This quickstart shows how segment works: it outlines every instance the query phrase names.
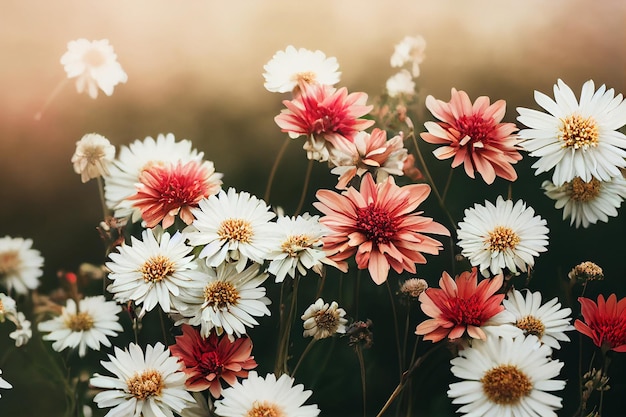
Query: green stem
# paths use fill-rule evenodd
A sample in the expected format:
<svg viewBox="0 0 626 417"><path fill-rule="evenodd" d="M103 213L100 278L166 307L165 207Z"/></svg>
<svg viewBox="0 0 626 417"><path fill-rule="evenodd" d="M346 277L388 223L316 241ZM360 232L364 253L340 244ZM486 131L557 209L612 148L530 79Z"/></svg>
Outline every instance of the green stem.
<svg viewBox="0 0 626 417"><path fill-rule="evenodd" d="M451 184L451 180L453 175L454 170L455 169L451 168L442 194L442 201L445 201L449 188Z"/></svg>
<svg viewBox="0 0 626 417"><path fill-rule="evenodd" d="M307 191L311 176L313 164L313 160L309 160L307 167L307 169L300 199L296 210L294 214L296 216L300 213L303 207Z"/></svg>
<svg viewBox="0 0 626 417"><path fill-rule="evenodd" d="M363 355L362 351L361 346L357 345L356 344L355 349L359 363L361 378L362 391L363 411L363 417L367 417L366 398L366 377L364 361Z"/></svg>
<svg viewBox="0 0 626 417"><path fill-rule="evenodd" d="M301 355L296 365L291 373L290 377L295 377L295 375L304 358L306 355L311 349L314 344L317 340L318 339L312 338Z"/></svg>
<svg viewBox="0 0 626 417"><path fill-rule="evenodd" d="M297 293L299 278L297 273L293 280L293 286L292 297L287 319L281 325L280 343L278 351L277 360L275 367L275 372L277 376L288 373L288 364L289 354L288 356L290 336L295 311L297 302Z"/></svg>
<svg viewBox="0 0 626 417"><path fill-rule="evenodd" d="M270 195L271 189L273 182L279 163L283 156L291 139L288 136L287 138L281 147L277 155L268 178L268 183L265 190L264 199L265 202L269 202Z"/></svg>
<svg viewBox="0 0 626 417"><path fill-rule="evenodd" d="M398 319L393 294L388 280L386 280L386 285L388 292L389 297L392 311L394 327L395 335L396 346L398 359L399 373L400 377L402 375L402 371L404 367L403 364L403 360L400 340L399 335Z"/></svg>

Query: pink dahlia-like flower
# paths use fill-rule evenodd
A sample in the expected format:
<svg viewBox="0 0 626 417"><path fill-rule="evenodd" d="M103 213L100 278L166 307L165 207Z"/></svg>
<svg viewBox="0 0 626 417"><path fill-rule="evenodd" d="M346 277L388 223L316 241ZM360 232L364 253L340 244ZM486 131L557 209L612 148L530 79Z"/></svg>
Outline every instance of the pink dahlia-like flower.
<svg viewBox="0 0 626 417"><path fill-rule="evenodd" d="M283 103L286 107L279 115L275 117L275 121L282 131L288 133L291 138L296 138L303 135L307 136L307 140L303 148L308 152L308 158L323 161L328 160L329 152L328 147L332 148L338 141L343 140L353 141L356 134L372 125L374 120L359 119L370 112L373 106L365 104L368 97L366 93L361 92L348 94L346 87L338 89L328 85L300 83L301 94L291 100L284 100Z"/></svg>
<svg viewBox="0 0 626 417"><path fill-rule="evenodd" d="M462 162L468 177L475 178L475 171L479 172L486 183L491 185L497 176L513 182L517 179L517 175L512 165L522 159L519 143L520 139L514 134L518 129L514 123L500 123L506 113L506 101L499 100L490 105L489 97L483 96L479 97L473 104L466 92L452 88L451 99L448 104L429 95L426 99L426 106L440 122L425 122L428 133L420 133L421 138L429 143L446 145L437 149L432 153L441 160L453 157L452 168L458 167Z"/></svg>
<svg viewBox="0 0 626 417"><path fill-rule="evenodd" d="M585 321L576 320L574 324L576 330L592 339L595 345L605 350L613 350L617 352L626 352L626 298L623 298L618 302L615 294L611 294L605 302L604 295L599 295L597 299L597 304L590 299L582 297L577 298L581 305L581 312Z"/></svg>
<svg viewBox="0 0 626 417"><path fill-rule="evenodd" d="M353 186L341 194L328 190L319 190L316 195L318 202L313 203L316 208L326 215L319 221L331 231L323 240L323 246L331 260L336 262L340 268L347 270L345 260L355 254L358 269L368 269L373 280L377 284L385 283L390 267L399 273L405 270L416 273L415 263L423 264L427 262L422 252L435 255L442 249L442 243L422 233L432 233L449 236L449 231L442 225L429 218L421 216L421 212L411 213L429 196L430 188L427 184L413 184L400 187L396 185L393 177L389 177L382 183L376 184L369 172L363 178L358 192Z"/></svg>
<svg viewBox="0 0 626 417"><path fill-rule="evenodd" d="M149 228L153 228L162 221L163 228L167 228L173 224L177 214L186 224L191 224L194 219L191 209L197 207L200 200L218 193L221 188L221 174L216 174L212 163L207 161L200 163L196 161L163 165L154 165L141 173L139 177L140 183L136 194L127 199L134 200L133 206L140 210L143 219Z"/></svg>
<svg viewBox="0 0 626 417"><path fill-rule="evenodd" d="M222 389L221 380L232 386L237 382L237 377L246 378L249 370L253 369L258 365L251 354L252 348L252 342L248 337L237 338L232 341L226 336L218 337L216 333L212 332L207 339L203 338L198 329L184 323L182 327L183 335L176 337L176 343L169 348L173 356L178 357L185 367L183 370L187 376L185 386L190 391L196 392L208 389L214 398L220 398Z"/></svg>
<svg viewBox="0 0 626 417"><path fill-rule="evenodd" d="M486 340L486 335L481 326L493 324L499 324L490 320L500 313L505 311L502 302L505 296L504 294L494 294L501 288L503 281L503 275L499 274L490 279L485 279L477 283L477 268L473 267L471 272L467 271L460 274L453 280L447 272L443 272L439 284L440 288L428 288L419 297L422 311L431 318L424 321L417 326L415 333L419 335L425 335L424 340L429 340L437 342L445 338L456 339L462 336L466 331L471 338Z"/></svg>

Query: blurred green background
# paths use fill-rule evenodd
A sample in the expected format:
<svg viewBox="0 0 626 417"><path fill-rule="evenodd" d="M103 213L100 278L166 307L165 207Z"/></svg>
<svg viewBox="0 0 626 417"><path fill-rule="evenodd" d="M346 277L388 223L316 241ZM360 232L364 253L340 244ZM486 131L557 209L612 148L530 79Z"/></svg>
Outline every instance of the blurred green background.
<svg viewBox="0 0 626 417"><path fill-rule="evenodd" d="M30 238L46 260L42 288L47 291L57 284L56 271L75 269L82 262L102 263L104 249L95 228L101 219L96 183L82 184L69 163L77 141L86 133L97 131L119 147L136 139L171 132L179 139L187 138L224 174L224 185L262 197L273 161L285 138L273 121L287 96L267 92L263 87L263 64L287 45L321 50L338 59L342 73L340 85L375 96L383 92L386 79L396 72L388 64L394 45L407 35L422 35L427 41L426 56L418 82L421 103L428 93L447 102L452 87L467 91L472 100L481 95L508 100L506 121L515 122L517 106L535 108L533 89L551 94L552 85L561 77L577 93L588 78L621 92L626 91L626 3L620 0L480 1L471 2L411 0L384 2L375 0L234 2L142 0L81 1L59 0L53 2L3 0L0 7L0 235ZM546 177L535 177L530 167L533 161L526 158L516 166L520 178L513 186L513 198L524 198L549 223L551 244L548 252L538 259L531 288L543 290L546 297L560 296L563 303L577 310L577 301L564 298L563 285L568 271L578 263L590 259L604 268L607 279L588 288L588 294L617 292L620 297L626 296L625 223L622 217L585 229L573 230L538 187ZM1 391L0 416L55 416L63 414L65 397L55 377L61 356L76 365L74 356L51 354L50 344L33 340L25 347L14 352L6 324L0 327L0 368L15 388ZM368 378L368 415L376 414L397 383L398 370L387 288L375 286L365 275L362 280L357 315L352 276L340 282L335 271L330 273L325 298L334 298L357 320L373 319L375 345L365 353ZM362 416L358 361L343 339L323 341L313 348L297 379L315 392L310 401L320 405L322 416ZM59 61L69 40L109 38L128 77L128 82L117 86L112 97L100 95L96 101L76 92L72 81L65 84L38 122L33 118L66 75ZM414 415L454 415L445 393L450 377L447 354L441 351L439 360L430 361L417 373L407 394L414 397ZM296 208L307 163L300 141L293 141L281 163L269 204L283 207L288 215ZM503 180L489 187L456 171L448 209L460 221L464 208L508 191ZM276 331L277 286L268 282L273 315L251 332L261 374L272 370ZM616 416L626 405L618 392L625 392L623 355L612 358L616 378L604 404ZM332 188L336 179L323 164L315 164L305 210L313 211L314 191L320 187ZM569 380L562 415L570 415L576 409L576 370L567 366L562 375ZM435 285L443 268L432 256L426 266L418 267L418 275ZM437 163L430 157L439 186L444 184L450 161ZM104 354L91 352L83 362L97 371ZM445 222L434 201L425 202L425 214ZM577 339L575 343L557 354L574 361ZM411 330L421 318L418 306L411 306ZM300 295L315 292L315 281L302 284ZM417 131L430 116L422 112L416 120ZM295 339L294 352L301 352L307 342ZM429 157L433 147L424 143L423 150ZM402 326L406 312L399 306ZM585 353L593 347L585 340ZM123 336L113 342L122 346ZM301 313L308 305L297 305Z"/></svg>

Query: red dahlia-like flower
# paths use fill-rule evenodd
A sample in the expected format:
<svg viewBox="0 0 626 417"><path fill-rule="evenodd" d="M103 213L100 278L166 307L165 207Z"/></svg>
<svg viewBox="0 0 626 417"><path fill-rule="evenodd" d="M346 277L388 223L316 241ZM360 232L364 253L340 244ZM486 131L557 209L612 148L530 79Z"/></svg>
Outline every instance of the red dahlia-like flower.
<svg viewBox="0 0 626 417"><path fill-rule="evenodd" d="M597 299L597 304L591 299L581 297L577 298L581 305L581 312L585 321L576 320L574 324L575 328L581 333L591 338L596 346L600 347L605 350L613 350L617 352L626 352L626 298L623 298L618 302L615 294L611 294L605 302L604 295L599 295Z"/></svg>
<svg viewBox="0 0 626 417"><path fill-rule="evenodd" d="M232 386L237 382L237 377L246 378L249 370L253 369L258 365L251 354L252 348L252 341L246 337L238 338L231 342L227 335L219 337L213 332L205 340L197 329L189 325L182 325L183 336L176 336L176 344L169 346L173 356L177 356L184 364L184 371L187 376L186 387L189 391L202 391L208 388L213 398L220 398L222 389L220 379Z"/></svg>
<svg viewBox="0 0 626 417"><path fill-rule="evenodd" d="M128 199L136 202L132 205L141 211L143 219L149 228L153 228L162 221L163 228L167 228L173 224L177 214L187 224L191 224L194 219L190 209L197 207L200 200L218 193L221 187L221 175L214 172L212 163L208 162L200 163L196 161L190 161L185 164L180 163L169 165L155 165L142 172L139 178L140 182L137 193Z"/></svg>
<svg viewBox="0 0 626 417"><path fill-rule="evenodd" d="M419 335L425 335L424 340L439 341L445 338L456 339L462 336L466 330L470 337L483 340L487 338L481 326L486 325L489 320L504 310L502 304L505 294L494 294L501 288L503 281L503 275L499 274L490 279L485 279L477 283L477 268L473 267L471 272L463 272L453 280L447 272L443 273L438 285L442 288L429 288L419 295L422 311L431 318L426 320L418 325L415 333Z"/></svg>
<svg viewBox="0 0 626 417"><path fill-rule="evenodd" d="M432 96L426 97L426 106L440 122L425 122L428 133L420 133L421 138L429 143L446 145L439 148L432 153L441 160L453 157L452 168L456 167L463 163L465 171L469 177L474 178L477 170L488 185L494 182L496 175L512 182L517 179L517 174L511 165L522 159L519 145L520 139L514 134L518 129L514 123L500 123L506 113L506 102L500 99L491 105L488 97L484 96L479 97L473 104L466 93L452 88L450 103L437 100Z"/></svg>
<svg viewBox="0 0 626 417"><path fill-rule="evenodd" d="M325 215L319 221L331 231L323 240L323 246L329 258L345 270L346 266L345 260L354 254L359 269L368 269L373 280L377 284L385 283L390 267L399 273L405 270L415 274L415 263L423 264L427 262L422 252L435 255L442 249L442 243L422 233L432 233L449 236L449 231L442 225L429 218L421 216L421 212L412 213L429 196L430 188L427 184L414 184L398 187L391 176L379 185L375 183L370 173L366 173L361 182L360 191L352 187L340 194L329 190L319 190L316 195L318 201L313 205Z"/></svg>
<svg viewBox="0 0 626 417"><path fill-rule="evenodd" d="M361 92L348 94L346 87L338 89L328 85L300 83L301 93L292 100L284 100L283 103L286 107L279 115L275 117L275 121L283 132L288 132L291 138L296 138L302 135L307 136L307 141L304 146L309 155L309 159L324 161L328 159L329 154L328 146L333 147L339 140L347 140L351 142L357 133L371 126L375 121L359 118L370 112L373 106L366 104L368 94Z"/></svg>

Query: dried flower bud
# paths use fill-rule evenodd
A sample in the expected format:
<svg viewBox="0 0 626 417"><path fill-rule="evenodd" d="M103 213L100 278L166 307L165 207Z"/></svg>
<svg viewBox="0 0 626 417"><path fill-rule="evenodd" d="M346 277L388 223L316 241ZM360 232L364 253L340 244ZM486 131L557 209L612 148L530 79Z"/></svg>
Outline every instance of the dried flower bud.
<svg viewBox="0 0 626 417"><path fill-rule="evenodd" d="M353 347L359 345L365 349L370 348L373 344L373 334L370 329L372 325L372 321L368 318L365 322L361 321L357 321L351 324L346 330L346 334L349 338L348 344Z"/></svg>
<svg viewBox="0 0 626 417"><path fill-rule="evenodd" d="M604 280L603 269L591 261L587 261L581 263L577 265L569 272L568 276L572 283L577 283L575 282L584 283L589 281L598 280Z"/></svg>
<svg viewBox="0 0 626 417"><path fill-rule="evenodd" d="M400 292L404 295L411 298L417 299L421 293L425 291L428 287L428 283L424 279L412 278L403 282L400 288Z"/></svg>

